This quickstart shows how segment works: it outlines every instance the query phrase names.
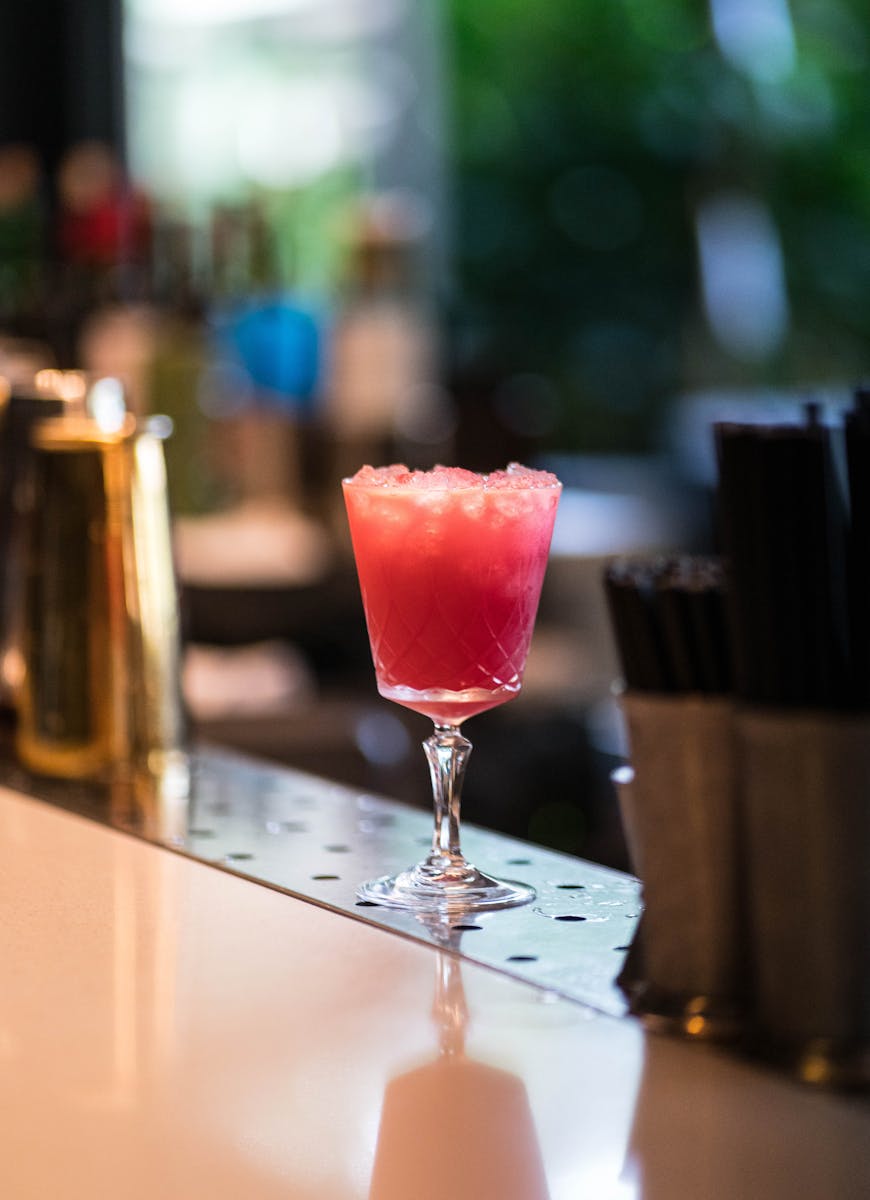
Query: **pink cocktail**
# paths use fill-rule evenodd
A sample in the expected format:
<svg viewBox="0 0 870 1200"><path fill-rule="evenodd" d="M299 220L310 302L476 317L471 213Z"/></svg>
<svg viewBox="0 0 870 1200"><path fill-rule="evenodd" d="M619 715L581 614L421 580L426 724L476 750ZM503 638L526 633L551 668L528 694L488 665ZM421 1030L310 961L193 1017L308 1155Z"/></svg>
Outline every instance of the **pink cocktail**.
<svg viewBox="0 0 870 1200"><path fill-rule="evenodd" d="M427 860L403 875L366 884L360 894L373 902L428 911L450 908L493 908L530 899L529 889L488 879L463 859L458 844L459 786L471 744L458 731L463 720L513 698L520 690L542 584L561 486L554 475L514 465L485 477L453 467L413 473L403 466L361 469L343 488L379 691L387 698L433 718L436 733L424 743L432 772L436 806L435 843Z"/></svg>

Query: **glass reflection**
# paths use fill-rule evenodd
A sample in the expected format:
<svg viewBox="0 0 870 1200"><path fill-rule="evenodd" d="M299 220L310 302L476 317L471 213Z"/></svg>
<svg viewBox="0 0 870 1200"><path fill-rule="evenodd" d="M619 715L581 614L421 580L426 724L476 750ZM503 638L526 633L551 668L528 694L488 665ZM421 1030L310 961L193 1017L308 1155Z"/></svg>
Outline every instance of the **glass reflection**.
<svg viewBox="0 0 870 1200"><path fill-rule="evenodd" d="M392 1078L386 1088L380 1121L369 1200L443 1200L479 1200L485 1196L498 1196L500 1200L550 1200L540 1147L525 1085L518 1076L472 1059L465 1053L469 1016L458 952L461 934L435 918L421 918L442 948L438 950L433 1011L438 1040L438 1055L432 1060Z"/></svg>

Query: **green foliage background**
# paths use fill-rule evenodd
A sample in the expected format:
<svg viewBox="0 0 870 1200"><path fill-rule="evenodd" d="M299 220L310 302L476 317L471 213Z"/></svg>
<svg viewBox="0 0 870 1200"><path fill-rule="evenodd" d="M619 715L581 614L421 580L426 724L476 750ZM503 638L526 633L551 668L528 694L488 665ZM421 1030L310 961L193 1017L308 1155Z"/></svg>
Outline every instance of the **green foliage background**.
<svg viewBox="0 0 870 1200"><path fill-rule="evenodd" d="M451 57L452 149L456 191L455 276L451 305L457 369L486 364L499 376L531 375L553 411L541 426L545 443L584 450L643 449L651 445L667 400L685 389L708 385L804 384L863 376L870 348L870 14L866 0L791 0L797 57L787 74L741 69L727 61L713 36L707 0L448 0ZM762 361L740 361L726 354L709 332L698 297L694 215L700 199L730 188L766 200L781 236L791 317L788 334L775 354Z"/></svg>

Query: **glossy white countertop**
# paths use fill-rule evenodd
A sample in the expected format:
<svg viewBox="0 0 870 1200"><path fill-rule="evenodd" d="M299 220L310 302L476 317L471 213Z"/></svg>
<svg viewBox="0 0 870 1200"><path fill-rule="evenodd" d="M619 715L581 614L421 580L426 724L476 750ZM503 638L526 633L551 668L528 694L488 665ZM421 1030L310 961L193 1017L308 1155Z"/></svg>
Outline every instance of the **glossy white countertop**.
<svg viewBox="0 0 870 1200"><path fill-rule="evenodd" d="M635 1021L608 1016L382 929L304 902L7 791L0 791L0 1150L4 1196L14 1200L272 1200L681 1200L849 1200L870 1195L870 1105L809 1090L720 1053L645 1036Z"/></svg>

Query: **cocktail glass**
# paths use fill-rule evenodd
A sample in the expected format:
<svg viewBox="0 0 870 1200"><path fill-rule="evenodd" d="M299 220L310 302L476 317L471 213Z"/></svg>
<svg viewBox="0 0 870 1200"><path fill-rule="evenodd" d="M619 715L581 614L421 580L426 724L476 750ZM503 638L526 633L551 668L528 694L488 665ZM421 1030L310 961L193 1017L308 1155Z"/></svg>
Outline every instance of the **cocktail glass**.
<svg viewBox="0 0 870 1200"><path fill-rule="evenodd" d="M431 772L435 813L432 849L422 862L396 876L386 876L364 883L357 892L361 900L417 912L463 911L496 909L529 902L534 890L521 883L496 879L484 874L463 856L460 845L460 803L462 783L472 744L460 732L462 722L519 694L543 580L561 486L553 474L513 465L485 477L462 469L438 467L423 473L398 465L376 469L366 466L342 484L379 692L385 697L433 719L435 730L423 744Z"/></svg>

